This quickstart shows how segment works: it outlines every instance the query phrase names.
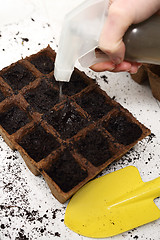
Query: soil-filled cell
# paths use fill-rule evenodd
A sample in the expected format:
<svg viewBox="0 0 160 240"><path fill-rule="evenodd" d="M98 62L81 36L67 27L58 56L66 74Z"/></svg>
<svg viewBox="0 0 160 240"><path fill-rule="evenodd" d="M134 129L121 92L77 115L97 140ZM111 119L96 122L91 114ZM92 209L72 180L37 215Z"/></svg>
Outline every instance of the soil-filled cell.
<svg viewBox="0 0 160 240"><path fill-rule="evenodd" d="M42 81L39 86L35 89L30 90L29 92L25 94L25 98L32 108L41 113L45 113L46 112L50 109L56 104L59 102L59 95L58 91L55 90L48 86L45 81Z"/></svg>
<svg viewBox="0 0 160 240"><path fill-rule="evenodd" d="M18 63L14 66L9 68L6 72L2 74L3 79L11 86L13 90L18 90L22 89L25 85L27 85L31 82L35 80L35 76L25 67L21 64Z"/></svg>
<svg viewBox="0 0 160 240"><path fill-rule="evenodd" d="M105 115L107 115L107 113L111 111L113 107L108 103L106 103L106 98L102 95L101 95L97 92L95 90L84 95L80 98L76 100L79 105L89 114L90 114L93 120L97 120Z"/></svg>
<svg viewBox="0 0 160 240"><path fill-rule="evenodd" d="M112 157L112 154L110 150L108 141L100 132L96 130L92 130L86 134L85 138L83 138L78 142L75 145L75 146L80 154L83 156L95 166L97 167L101 165L107 161L108 159Z"/></svg>
<svg viewBox="0 0 160 240"><path fill-rule="evenodd" d="M67 101L64 105L64 107L58 111L51 111L47 114L44 117L45 120L56 129L56 130L61 136L64 139L70 138L76 134L84 127L87 125L88 121L80 115L80 113L75 110Z"/></svg>
<svg viewBox="0 0 160 240"><path fill-rule="evenodd" d="M64 95L66 95L70 96L75 94L79 92L85 88L86 86L87 88L87 84L82 77L78 72L74 71L69 82L63 82L62 87L62 91Z"/></svg>
<svg viewBox="0 0 160 240"><path fill-rule="evenodd" d="M18 108L17 106L12 106L8 111L1 113L0 114L0 124L9 134L13 134L14 133L19 129L25 125L30 121L26 113Z"/></svg>
<svg viewBox="0 0 160 240"><path fill-rule="evenodd" d="M110 118L108 123L103 122L103 127L115 138L117 142L122 144L124 145L128 145L136 141L141 136L142 132L141 128L135 123L131 122L123 115L119 114L120 115L113 116Z"/></svg>
<svg viewBox="0 0 160 240"><path fill-rule="evenodd" d="M62 191L67 192L77 185L79 183L84 180L87 176L87 172L86 170L84 171L75 160L69 151L70 150L65 150L65 151L61 153L59 157L53 164L46 172L56 183L61 189Z"/></svg>
<svg viewBox="0 0 160 240"><path fill-rule="evenodd" d="M54 70L54 63L51 58L44 53L42 53L38 55L31 58L30 62L42 73L45 74L47 74Z"/></svg>
<svg viewBox="0 0 160 240"><path fill-rule="evenodd" d="M23 137L22 139L19 143L25 150L31 158L37 162L46 157L53 151L57 148L59 147L59 143L56 141L55 137L45 131L41 126L37 126L33 131Z"/></svg>

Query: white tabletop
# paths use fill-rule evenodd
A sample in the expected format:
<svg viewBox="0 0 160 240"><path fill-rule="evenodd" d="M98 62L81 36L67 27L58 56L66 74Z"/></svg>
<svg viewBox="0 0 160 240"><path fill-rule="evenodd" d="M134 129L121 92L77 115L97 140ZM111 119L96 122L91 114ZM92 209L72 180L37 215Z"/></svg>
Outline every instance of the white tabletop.
<svg viewBox="0 0 160 240"><path fill-rule="evenodd" d="M64 217L67 204L60 204L52 195L42 176L36 177L29 171L19 153L12 151L0 136L0 240L5 240L26 239L33 240L37 239L42 240L56 239L71 240L86 240L90 239L77 234L68 229L64 224ZM48 0L44 1L36 0L21 0L18 8L18 0L10 0L0 1L1 5L0 14L0 69L7 66L21 58L37 52L49 44L53 49L57 49L59 35L63 18L66 13L82 0ZM121 73L117 74L105 72L97 74L87 69L84 71L91 77L96 78L101 87L107 92L110 97L114 96L116 100L126 108L141 122L150 129L155 136L151 138L147 137L137 144L133 149L117 162L109 166L102 174L105 174L130 165L136 166L139 170L143 180L148 181L160 176L160 102L153 97L148 83L143 85L139 85L133 81L128 73ZM160 220L156 221L117 236L107 239L120 240L160 240ZM156 199L155 202L160 209L160 199ZM29 41L24 41L25 37ZM104 81L104 74L106 77Z"/></svg>

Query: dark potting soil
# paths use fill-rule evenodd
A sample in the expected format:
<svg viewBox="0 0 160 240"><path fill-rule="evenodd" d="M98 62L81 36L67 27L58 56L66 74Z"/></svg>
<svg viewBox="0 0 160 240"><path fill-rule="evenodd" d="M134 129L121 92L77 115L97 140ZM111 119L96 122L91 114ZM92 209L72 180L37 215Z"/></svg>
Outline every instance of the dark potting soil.
<svg viewBox="0 0 160 240"><path fill-rule="evenodd" d="M41 126L37 126L34 130L34 131L24 136L20 142L19 143L25 150L31 158L37 162L38 162L42 159L47 156L54 150L59 147L59 143L56 140L52 135L47 133Z"/></svg>
<svg viewBox="0 0 160 240"><path fill-rule="evenodd" d="M5 98L2 92L0 90L0 102L4 100Z"/></svg>
<svg viewBox="0 0 160 240"><path fill-rule="evenodd" d="M81 76L80 74L75 71L72 74L70 81L65 83L66 82L63 82L62 89L63 94L66 95L70 96L75 94L79 92L86 87L87 87L87 84Z"/></svg>
<svg viewBox="0 0 160 240"><path fill-rule="evenodd" d="M136 124L128 121L126 117L122 115L117 115L119 116L115 116L111 117L108 123L103 122L103 127L109 132L110 132L112 136L116 139L117 142L122 144L124 145L128 145L132 143L138 139L141 136L142 132L141 128Z"/></svg>
<svg viewBox="0 0 160 240"><path fill-rule="evenodd" d="M42 81L38 87L25 94L25 96L24 96L27 101L31 106L32 107L37 111L41 113L45 113L50 109L56 104L59 102L59 95L58 91L54 90L50 87L49 87L45 81Z"/></svg>
<svg viewBox="0 0 160 240"><path fill-rule="evenodd" d="M79 183L84 180L87 176L87 171L84 171L75 160L69 151L70 150L65 150L54 163L51 168L49 168L46 172L57 184L61 189L62 191L67 192L70 190Z"/></svg>
<svg viewBox="0 0 160 240"><path fill-rule="evenodd" d="M40 54L40 55L32 57L32 59L30 61L41 73L46 74L47 74L54 70L54 63L50 58L50 57L44 54Z"/></svg>
<svg viewBox="0 0 160 240"><path fill-rule="evenodd" d="M57 82L54 76L54 75L50 76L47 80L49 83L53 84L54 88L55 86L59 88L59 87L62 82L58 81Z"/></svg>
<svg viewBox="0 0 160 240"><path fill-rule="evenodd" d="M93 91L84 95L76 100L79 105L89 114L90 114L93 120L97 120L107 114L113 108L114 107L106 103L106 100L104 96L97 93L98 92Z"/></svg>
<svg viewBox="0 0 160 240"><path fill-rule="evenodd" d="M13 134L14 133L19 129L25 125L30 121L26 113L18 108L17 106L12 106L7 112L1 113L0 114L0 124L9 134Z"/></svg>
<svg viewBox="0 0 160 240"><path fill-rule="evenodd" d="M83 156L95 166L97 167L106 162L107 160L107 159L111 158L112 154L109 149L109 145L107 140L99 131L95 130L88 132L84 139L81 139L79 142L75 143L75 146L80 154Z"/></svg>
<svg viewBox="0 0 160 240"><path fill-rule="evenodd" d="M47 114L44 117L44 119L58 131L63 139L71 138L73 136L79 132L77 131L79 131L86 126L87 126L88 121L82 117L79 113L75 111L75 109L71 106L69 102L67 102L63 105L65 106L60 110L56 112L55 110L51 111Z"/></svg>
<svg viewBox="0 0 160 240"><path fill-rule="evenodd" d="M2 76L5 81L11 86L13 90L19 90L25 86L26 85L35 80L35 76L26 68L22 65L18 63L16 65L8 69Z"/></svg>

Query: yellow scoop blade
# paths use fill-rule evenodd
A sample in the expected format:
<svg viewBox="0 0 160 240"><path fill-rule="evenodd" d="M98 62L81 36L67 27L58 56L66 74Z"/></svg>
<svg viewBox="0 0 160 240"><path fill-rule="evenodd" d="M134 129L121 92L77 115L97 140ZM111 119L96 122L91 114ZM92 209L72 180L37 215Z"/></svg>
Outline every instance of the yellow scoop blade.
<svg viewBox="0 0 160 240"><path fill-rule="evenodd" d="M132 166L130 166L106 175L96 179L90 182L80 189L72 198L67 207L65 215L65 225L76 233L89 237L102 238L113 236L129 230L160 218L160 211L154 203L153 200L160 195L160 177L150 182L144 183L141 178L138 169Z"/></svg>

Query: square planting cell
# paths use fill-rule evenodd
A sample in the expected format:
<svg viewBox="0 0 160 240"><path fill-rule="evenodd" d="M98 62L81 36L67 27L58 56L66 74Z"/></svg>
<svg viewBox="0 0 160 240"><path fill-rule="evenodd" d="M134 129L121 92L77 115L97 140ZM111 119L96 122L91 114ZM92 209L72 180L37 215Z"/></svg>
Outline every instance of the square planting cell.
<svg viewBox="0 0 160 240"><path fill-rule="evenodd" d="M0 89L0 102L2 102L5 98L2 92L1 91Z"/></svg>
<svg viewBox="0 0 160 240"><path fill-rule="evenodd" d="M56 130L61 136L64 139L70 138L78 133L78 131L79 131L87 125L88 121L80 115L80 113L75 110L70 104L69 102L66 102L63 107L63 108L57 111L52 110L47 114L44 117L45 120L56 129Z"/></svg>
<svg viewBox="0 0 160 240"><path fill-rule="evenodd" d="M33 56L30 60L30 61L41 73L46 74L47 74L54 70L54 63L52 59L44 53L42 53L36 56Z"/></svg>
<svg viewBox="0 0 160 240"><path fill-rule="evenodd" d="M113 106L109 105L111 104L106 103L106 98L102 95L95 91L93 91L86 94L82 95L82 97L77 99L76 101L87 113L91 115L92 119L95 121L101 118L105 115L107 115L108 112L112 110Z"/></svg>
<svg viewBox="0 0 160 240"><path fill-rule="evenodd" d="M81 169L80 165L77 163L69 151L70 150L64 150L64 152L62 152L56 161L54 161L52 165L46 172L52 180L56 182L56 184L60 187L63 192L67 192L69 191L78 184L85 179L88 175L86 170Z"/></svg>
<svg viewBox="0 0 160 240"><path fill-rule="evenodd" d="M9 134L13 134L14 133L19 129L25 125L29 122L30 122L30 120L25 112L17 107L18 106L12 106L10 109L5 112L1 113L0 114L0 124Z"/></svg>
<svg viewBox="0 0 160 240"><path fill-rule="evenodd" d="M40 85L36 88L31 90L27 93L26 92L25 96L24 96L27 101L31 106L32 107L37 111L41 113L45 113L50 109L56 104L59 102L59 95L58 91L57 91L53 89L49 86L47 84L45 81L41 81Z"/></svg>
<svg viewBox="0 0 160 240"><path fill-rule="evenodd" d="M58 148L60 144L57 142L54 136L48 133L40 126L36 126L36 128L31 132L23 137L19 143L20 146L23 147L28 154L34 161L38 162L42 159L46 157L53 151Z"/></svg>
<svg viewBox="0 0 160 240"><path fill-rule="evenodd" d="M75 94L79 92L84 89L84 88L88 86L87 84L82 77L78 72L74 71L69 82L65 83L65 81L62 86L64 96L65 95L66 95L70 96Z"/></svg>
<svg viewBox="0 0 160 240"><path fill-rule="evenodd" d="M142 134L142 130L141 129L137 124L132 122L127 119L127 117L121 114L117 114L119 115L111 116L108 122L103 122L103 127L114 137L117 142L124 145L128 145L134 142L140 138Z"/></svg>
<svg viewBox="0 0 160 240"><path fill-rule="evenodd" d="M35 76L25 67L21 64L17 63L16 65L11 67L3 74L2 75L3 79L11 86L13 90L18 90L22 89L25 85L27 85L31 82L35 80Z"/></svg>
<svg viewBox="0 0 160 240"><path fill-rule="evenodd" d="M95 166L97 167L101 165L107 161L108 159L112 157L112 153L110 150L108 140L97 130L92 130L87 133L86 136L76 143L75 142L75 146L78 152L83 156Z"/></svg>

